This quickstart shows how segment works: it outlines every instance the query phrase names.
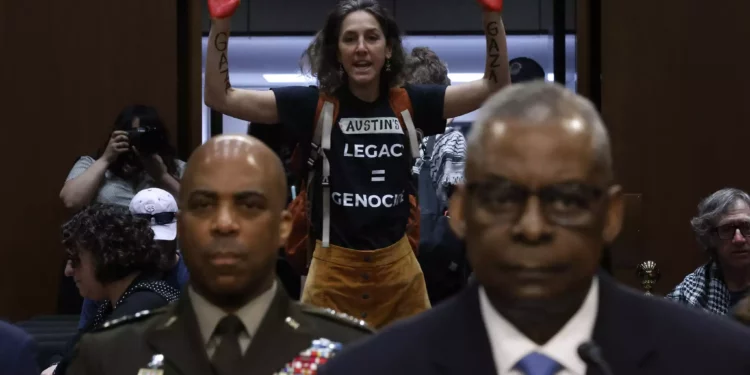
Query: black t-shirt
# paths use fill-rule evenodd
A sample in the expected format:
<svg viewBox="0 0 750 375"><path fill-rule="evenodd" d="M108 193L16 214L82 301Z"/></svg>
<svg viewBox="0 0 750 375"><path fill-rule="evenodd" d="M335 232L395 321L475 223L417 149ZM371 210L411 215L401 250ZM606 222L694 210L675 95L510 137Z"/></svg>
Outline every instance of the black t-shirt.
<svg viewBox="0 0 750 375"><path fill-rule="evenodd" d="M390 105L388 95L384 93L374 103L363 102L344 88L336 92L339 103L339 113L331 132L331 150L326 154L330 164L331 212L330 243L334 245L359 250L371 250L386 247L396 242L404 236L409 214L408 192L411 181L411 157L408 136ZM285 129L303 142L308 142L312 137L319 92L318 87L286 87L274 89L279 118ZM443 115L443 105L446 86L434 85L414 85L405 87L410 98L413 110L412 117L416 128L421 129L425 136L442 133L446 125ZM322 223L320 180L321 171L319 162L312 201L313 233L317 239L321 239Z"/></svg>

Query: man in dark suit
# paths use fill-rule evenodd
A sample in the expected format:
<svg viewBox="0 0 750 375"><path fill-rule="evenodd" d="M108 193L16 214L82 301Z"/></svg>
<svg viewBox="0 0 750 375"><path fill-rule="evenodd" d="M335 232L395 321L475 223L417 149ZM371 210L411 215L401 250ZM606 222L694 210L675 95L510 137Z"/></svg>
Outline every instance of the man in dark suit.
<svg viewBox="0 0 750 375"><path fill-rule="evenodd" d="M27 375L38 375L40 372L38 366L38 351L37 346L32 337L20 328L6 322L0 321L0 374Z"/></svg>
<svg viewBox="0 0 750 375"><path fill-rule="evenodd" d="M416 317L388 328L374 337L346 349L321 369L320 375L441 374L503 375L666 374L750 374L750 331L736 323L621 287L613 279L598 271L601 252L619 234L623 218L623 190L614 183L608 133L590 102L557 85L538 82L514 85L495 95L484 105L468 139L466 184L458 188L451 200L451 226L467 243L467 253L477 281L456 297Z"/></svg>
<svg viewBox="0 0 750 375"><path fill-rule="evenodd" d="M177 304L158 311L141 313L123 320L106 323L100 332L84 337L68 373L72 375L86 374L133 375L142 370L164 370L163 374L203 375L256 374L271 374L290 368L295 362L316 363L316 356L328 357L343 345L372 332L363 322L334 312L297 304L288 297L275 275L277 249L285 242L291 228L291 217L286 211L286 181L280 160L269 148L255 138L244 136L219 136L197 149L191 157L181 183L178 219L178 233L184 259L191 276L188 287ZM319 349L307 352L310 347Z"/></svg>

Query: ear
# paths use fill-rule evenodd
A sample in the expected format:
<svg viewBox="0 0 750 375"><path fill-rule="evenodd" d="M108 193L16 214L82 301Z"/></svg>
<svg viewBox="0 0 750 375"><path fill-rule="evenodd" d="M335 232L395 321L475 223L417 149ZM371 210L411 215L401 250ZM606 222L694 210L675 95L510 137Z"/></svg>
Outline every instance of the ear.
<svg viewBox="0 0 750 375"><path fill-rule="evenodd" d="M386 58L389 59L392 57L392 50L391 46L386 45L385 54Z"/></svg>
<svg viewBox="0 0 750 375"><path fill-rule="evenodd" d="M284 209L281 214L280 226L279 235L279 247L284 247L291 232L293 222L293 218L290 212Z"/></svg>
<svg viewBox="0 0 750 375"><path fill-rule="evenodd" d="M466 191L464 183L456 186L449 203L449 223L451 228L458 238L464 239L466 232L464 203L466 198Z"/></svg>
<svg viewBox="0 0 750 375"><path fill-rule="evenodd" d="M624 199L621 186L615 185L608 190L608 205L606 209L604 226L603 231L603 239L606 244L611 244L617 237L621 231L624 217Z"/></svg>

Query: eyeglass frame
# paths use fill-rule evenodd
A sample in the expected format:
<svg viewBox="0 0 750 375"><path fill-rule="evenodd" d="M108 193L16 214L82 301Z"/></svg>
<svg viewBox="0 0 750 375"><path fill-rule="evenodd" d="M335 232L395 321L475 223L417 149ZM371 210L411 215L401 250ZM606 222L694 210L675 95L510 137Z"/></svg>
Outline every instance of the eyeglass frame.
<svg viewBox="0 0 750 375"><path fill-rule="evenodd" d="M494 176L489 181L475 182L466 184L466 189L468 193L484 204L479 204L480 209L492 216L506 223L516 223L520 220L527 208L531 198L535 197L539 200L541 213L547 222L558 226L575 228L591 226L596 216L597 206L607 194L604 194L611 188L611 184L603 188L595 185L577 181L566 181L548 185L539 188L533 189L504 177ZM514 212L497 212L487 208L487 197L481 196L491 193L486 190L494 189L503 184L508 184L509 188L516 190L518 207L514 207ZM558 216L550 213L549 205L556 203L549 200L558 199L567 194L558 190L566 189L576 189L578 193L586 197L572 197L573 192L567 193L569 199L581 201L585 200L585 207L580 207L575 218ZM504 217L500 217L504 214L511 215Z"/></svg>
<svg viewBox="0 0 750 375"><path fill-rule="evenodd" d="M736 234L737 230L740 230L741 235L746 238L750 238L750 222L732 222L734 223L729 223L714 227L713 231L719 239L724 241L733 239ZM732 232L725 239L719 231L723 227L732 227ZM748 233L744 233L742 228L739 227L739 225L744 225L747 232Z"/></svg>

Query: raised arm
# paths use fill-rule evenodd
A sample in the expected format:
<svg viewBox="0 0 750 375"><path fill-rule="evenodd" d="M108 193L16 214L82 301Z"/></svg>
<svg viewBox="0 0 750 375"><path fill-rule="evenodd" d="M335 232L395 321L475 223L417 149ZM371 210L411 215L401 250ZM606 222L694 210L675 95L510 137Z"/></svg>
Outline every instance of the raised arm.
<svg viewBox="0 0 750 375"><path fill-rule="evenodd" d="M232 88L229 75L228 50L228 42L230 31L230 18L212 20L207 49L204 90L204 99L207 106L226 115L247 121L271 124L278 123L278 116L275 95L272 90L248 90Z"/></svg>
<svg viewBox="0 0 750 375"><path fill-rule="evenodd" d="M487 51L484 77L479 80L467 83L449 86L446 90L444 102L444 119L452 118L460 116L478 109L485 100L493 93L510 83L510 77L505 29L499 12L483 11L483 29L485 30Z"/></svg>

